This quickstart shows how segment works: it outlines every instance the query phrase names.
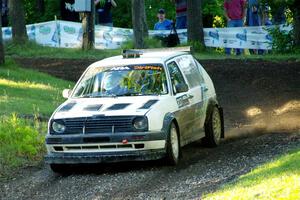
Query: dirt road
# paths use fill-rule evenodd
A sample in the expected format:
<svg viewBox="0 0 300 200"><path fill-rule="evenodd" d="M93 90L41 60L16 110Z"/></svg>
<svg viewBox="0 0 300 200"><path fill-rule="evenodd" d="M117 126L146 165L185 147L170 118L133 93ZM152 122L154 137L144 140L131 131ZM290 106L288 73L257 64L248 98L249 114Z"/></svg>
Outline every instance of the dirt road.
<svg viewBox="0 0 300 200"><path fill-rule="evenodd" d="M12 180L0 182L0 199L191 199L200 197L206 192L212 191L246 173L255 167L300 146L300 62L289 61L280 63L272 62L231 60L220 61L201 61L214 81L220 101L224 108L227 138L218 148L212 149L204 148L198 143L191 144L184 148L182 161L177 167L167 167L161 162L154 162L111 164L74 167L72 174L67 176L57 176L51 172L48 166L42 165L37 168L24 169ZM32 60L18 59L24 66L34 68L61 77L75 81L90 61L52 60Z"/></svg>

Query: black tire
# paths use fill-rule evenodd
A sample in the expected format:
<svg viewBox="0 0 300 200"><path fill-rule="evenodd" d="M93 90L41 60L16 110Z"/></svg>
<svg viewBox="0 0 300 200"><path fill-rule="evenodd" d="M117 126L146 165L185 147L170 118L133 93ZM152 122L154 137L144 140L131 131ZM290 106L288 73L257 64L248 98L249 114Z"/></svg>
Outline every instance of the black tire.
<svg viewBox="0 0 300 200"><path fill-rule="evenodd" d="M70 172L69 165L63 164L50 164L50 167L52 171L56 173L61 175L70 174Z"/></svg>
<svg viewBox="0 0 300 200"><path fill-rule="evenodd" d="M205 123L205 139L204 137L202 141L206 147L217 147L219 144L222 136L223 126L222 120L222 116L218 107L214 106L210 108L209 108L206 122Z"/></svg>
<svg viewBox="0 0 300 200"><path fill-rule="evenodd" d="M181 157L181 153L180 138L178 130L175 124L173 123L172 122L169 128L167 141L166 150L167 155L166 156L166 161L168 165L170 165L174 166L178 164ZM175 137L177 137L177 151L174 148L176 141L174 141ZM174 145L171 144L173 143L171 142L175 142ZM176 134L174 132L172 131L176 131ZM174 133L175 135L173 135Z"/></svg>

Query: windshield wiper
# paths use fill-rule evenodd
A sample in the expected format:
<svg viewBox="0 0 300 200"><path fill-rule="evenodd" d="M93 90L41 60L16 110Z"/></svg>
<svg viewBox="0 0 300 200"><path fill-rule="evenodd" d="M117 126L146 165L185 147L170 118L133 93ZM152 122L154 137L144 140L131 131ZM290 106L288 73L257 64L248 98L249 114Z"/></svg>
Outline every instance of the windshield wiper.
<svg viewBox="0 0 300 200"><path fill-rule="evenodd" d="M117 95L115 96L140 96L144 94L137 92L128 92L123 94Z"/></svg>
<svg viewBox="0 0 300 200"><path fill-rule="evenodd" d="M78 98L90 98L94 95L90 94L86 94L86 95L79 96Z"/></svg>

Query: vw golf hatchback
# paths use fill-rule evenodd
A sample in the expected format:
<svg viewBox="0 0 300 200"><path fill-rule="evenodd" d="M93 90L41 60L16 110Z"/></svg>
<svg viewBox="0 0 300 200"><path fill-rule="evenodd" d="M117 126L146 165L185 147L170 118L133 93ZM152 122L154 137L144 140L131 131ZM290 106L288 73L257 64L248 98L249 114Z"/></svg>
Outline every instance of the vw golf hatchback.
<svg viewBox="0 0 300 200"><path fill-rule="evenodd" d="M49 122L48 133L46 137L47 154L45 159L53 171L60 173L70 164L152 160L163 159L173 165L178 163L181 153L181 147L194 141L202 139L206 144L213 147L218 145L224 134L223 112L218 102L213 83L206 71L193 56L186 52L174 51L166 51L146 52L129 50L123 52L123 55L109 58L94 63L87 68L73 90L64 90L63 95L67 99L53 114Z"/></svg>

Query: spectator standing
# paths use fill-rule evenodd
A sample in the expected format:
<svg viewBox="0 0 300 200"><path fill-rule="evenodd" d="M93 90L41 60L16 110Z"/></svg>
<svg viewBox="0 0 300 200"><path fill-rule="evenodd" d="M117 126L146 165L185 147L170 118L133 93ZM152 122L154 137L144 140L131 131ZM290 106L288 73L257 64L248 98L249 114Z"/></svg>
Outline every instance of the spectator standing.
<svg viewBox="0 0 300 200"><path fill-rule="evenodd" d="M113 25L112 15L111 8L113 7L117 7L117 5L115 1L113 0L95 0L96 12L98 16L97 19L98 19L96 22L97 24L105 26L109 26L112 27Z"/></svg>
<svg viewBox="0 0 300 200"><path fill-rule="evenodd" d="M268 4L264 4L262 10L262 25L267 26L271 26L272 24L272 20L271 22L269 15L270 17L270 8Z"/></svg>
<svg viewBox="0 0 300 200"><path fill-rule="evenodd" d="M247 12L246 19L246 25L249 26L261 26L261 13L262 13L260 4L258 0L248 0ZM262 55L264 51L259 49L258 51L253 49L249 49L250 54L256 54L257 51L259 55Z"/></svg>
<svg viewBox="0 0 300 200"><path fill-rule="evenodd" d="M176 29L186 29L187 27L187 0L175 0L176 14Z"/></svg>
<svg viewBox="0 0 300 200"><path fill-rule="evenodd" d="M261 26L261 20L260 16L261 12L260 4L259 4L258 0L248 0L247 12L246 19L246 25L249 26Z"/></svg>
<svg viewBox="0 0 300 200"><path fill-rule="evenodd" d="M246 15L246 0L225 0L224 3L225 16L227 20L227 27L243 27L245 15ZM225 51L226 55L230 55L231 54L231 50L230 48L226 48ZM241 49L236 49L236 55L240 55L242 53Z"/></svg>
<svg viewBox="0 0 300 200"><path fill-rule="evenodd" d="M166 18L165 10L163 9L159 9L158 12L157 16L159 21L155 24L154 29L155 30L171 30L172 28L172 24L173 22L171 20L167 19Z"/></svg>

